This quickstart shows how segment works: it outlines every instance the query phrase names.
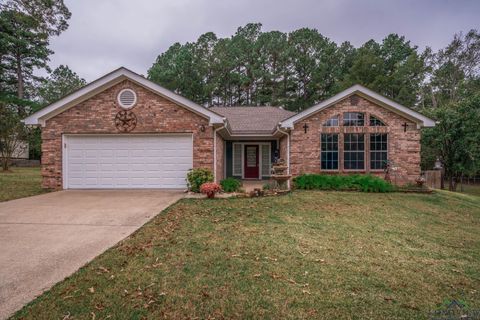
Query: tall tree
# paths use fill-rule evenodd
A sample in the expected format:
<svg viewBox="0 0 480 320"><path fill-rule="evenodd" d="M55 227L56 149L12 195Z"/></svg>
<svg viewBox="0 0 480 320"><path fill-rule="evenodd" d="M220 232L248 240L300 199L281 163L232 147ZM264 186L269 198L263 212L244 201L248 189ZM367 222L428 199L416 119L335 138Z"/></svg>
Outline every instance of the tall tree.
<svg viewBox="0 0 480 320"><path fill-rule="evenodd" d="M373 40L366 42L363 46L359 48L344 83L343 87L347 87L357 83L362 84L380 93L408 106L413 107L417 104L422 82L425 78L426 72L424 57L417 52L417 47L412 45L406 39L395 34L389 34L380 44Z"/></svg>
<svg viewBox="0 0 480 320"><path fill-rule="evenodd" d="M45 80L39 87L38 92L39 104L42 106L52 103L66 95L80 88L86 84L86 81L80 77L66 65L61 65L54 70L53 70Z"/></svg>
<svg viewBox="0 0 480 320"><path fill-rule="evenodd" d="M463 175L477 174L480 168L480 132L477 127L480 122L480 93L454 105L445 105L430 110L430 115L438 121L436 126L425 131L422 138L422 154L425 161L434 161L435 156L439 156L443 164L445 172L445 176L449 183L449 190L455 191L457 184Z"/></svg>
<svg viewBox="0 0 480 320"><path fill-rule="evenodd" d="M22 148L24 148L27 137L27 128L21 123L19 114L22 114L17 110L18 106L4 101L0 101L0 158L2 169L2 171L8 171L9 169L11 158L17 152L23 152Z"/></svg>
<svg viewBox="0 0 480 320"><path fill-rule="evenodd" d="M48 69L47 62L52 51L48 49L49 41L49 37L53 35L58 35L68 27L67 21L71 15L62 0L10 0L0 3L0 24L1 50L2 56L0 60L2 71L5 74L3 78L8 86L15 84L17 97L20 99L25 99L25 87L39 79L34 76L33 70L37 69Z"/></svg>
<svg viewBox="0 0 480 320"><path fill-rule="evenodd" d="M49 57L53 52L48 48L50 37L58 35L68 27L67 21L71 15L62 0L0 0L0 101L2 122L0 126L0 143L2 147L2 153L4 168L8 165L12 152L11 148L16 140L27 138L24 134L27 130L20 120L33 110L35 95L35 88L41 78L35 76L34 72L40 69L49 70L48 65Z"/></svg>
<svg viewBox="0 0 480 320"><path fill-rule="evenodd" d="M429 47L426 51L430 73L429 77L432 80L424 86L424 107L441 107L445 105L453 105L463 99L480 89L480 33L476 30L471 30L466 34L455 34L453 39L448 46L434 54Z"/></svg>
<svg viewBox="0 0 480 320"><path fill-rule="evenodd" d="M289 33L289 45L293 81L296 85L295 92L296 98L288 105L292 109L301 110L321 100L330 95L334 80L333 73L336 63L335 58L336 48L336 44L320 34L316 29L303 28Z"/></svg>

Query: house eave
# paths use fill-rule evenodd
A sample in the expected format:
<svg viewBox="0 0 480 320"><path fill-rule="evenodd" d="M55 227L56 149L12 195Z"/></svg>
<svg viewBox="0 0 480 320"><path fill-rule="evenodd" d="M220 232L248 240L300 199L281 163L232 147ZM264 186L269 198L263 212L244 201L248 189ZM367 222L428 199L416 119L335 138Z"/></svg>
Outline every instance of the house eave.
<svg viewBox="0 0 480 320"><path fill-rule="evenodd" d="M383 96L371 90L360 85L355 85L347 89L330 98L325 100L320 103L309 108L291 117L284 120L280 123L280 128L293 129L295 124L313 114L325 109L350 96L356 94L381 106L414 122L421 127L431 127L435 126L435 121L411 109L399 104L394 101Z"/></svg>
<svg viewBox="0 0 480 320"><path fill-rule="evenodd" d="M121 67L94 81L53 103L24 119L23 122L27 125L39 125L44 126L47 120L82 102L107 89L125 80L128 80L163 97L164 98L177 104L201 116L209 119L210 125L219 124L223 124L224 121L222 116L179 95L123 67Z"/></svg>

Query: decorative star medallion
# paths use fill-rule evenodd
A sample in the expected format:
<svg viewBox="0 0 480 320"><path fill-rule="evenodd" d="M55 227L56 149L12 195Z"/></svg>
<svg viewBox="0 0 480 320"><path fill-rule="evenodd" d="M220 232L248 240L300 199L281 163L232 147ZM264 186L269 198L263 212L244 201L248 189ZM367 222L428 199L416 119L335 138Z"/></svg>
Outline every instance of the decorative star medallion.
<svg viewBox="0 0 480 320"><path fill-rule="evenodd" d="M137 118L135 114L131 111L127 110L122 110L117 113L115 117L115 125L118 131L123 132L129 132L133 130L136 126L137 122Z"/></svg>

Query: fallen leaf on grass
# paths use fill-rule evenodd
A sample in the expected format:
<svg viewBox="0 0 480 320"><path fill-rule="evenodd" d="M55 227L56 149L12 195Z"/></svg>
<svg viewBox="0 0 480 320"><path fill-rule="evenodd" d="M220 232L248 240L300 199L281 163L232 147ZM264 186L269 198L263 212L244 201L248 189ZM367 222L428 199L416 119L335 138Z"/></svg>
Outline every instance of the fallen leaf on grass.
<svg viewBox="0 0 480 320"><path fill-rule="evenodd" d="M258 274L254 274L253 277L257 278L261 276L261 275L259 272Z"/></svg>
<svg viewBox="0 0 480 320"><path fill-rule="evenodd" d="M99 269L99 270L103 272L107 273L111 272L106 268L101 266L97 268Z"/></svg>
<svg viewBox="0 0 480 320"><path fill-rule="evenodd" d="M93 294L95 291L94 287L91 287L87 290L89 290L89 292Z"/></svg>
<svg viewBox="0 0 480 320"><path fill-rule="evenodd" d="M267 256L263 258L267 259L266 260L274 261L275 262L279 260L276 258L271 258Z"/></svg>
<svg viewBox="0 0 480 320"><path fill-rule="evenodd" d="M305 289L301 291L303 292L301 293L311 295L310 291Z"/></svg>

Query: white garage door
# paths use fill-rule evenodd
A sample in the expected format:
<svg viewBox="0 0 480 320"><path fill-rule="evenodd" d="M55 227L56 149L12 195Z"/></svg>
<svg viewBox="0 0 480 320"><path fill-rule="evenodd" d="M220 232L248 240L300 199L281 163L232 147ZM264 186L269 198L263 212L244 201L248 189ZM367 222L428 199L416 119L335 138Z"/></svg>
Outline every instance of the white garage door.
<svg viewBox="0 0 480 320"><path fill-rule="evenodd" d="M106 188L186 188L186 172L192 167L193 163L192 155L193 151L191 135L68 135L64 137L64 188L69 189Z"/></svg>

